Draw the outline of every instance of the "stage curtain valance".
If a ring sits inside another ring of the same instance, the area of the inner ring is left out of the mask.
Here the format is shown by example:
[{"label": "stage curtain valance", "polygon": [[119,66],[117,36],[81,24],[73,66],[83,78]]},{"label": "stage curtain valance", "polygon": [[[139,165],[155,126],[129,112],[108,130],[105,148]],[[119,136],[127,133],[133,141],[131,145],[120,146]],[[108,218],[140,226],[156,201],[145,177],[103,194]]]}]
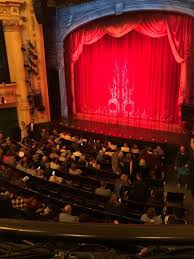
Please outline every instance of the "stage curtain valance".
[{"label": "stage curtain valance", "polygon": [[70,59],[71,65],[71,74],[72,76],[71,81],[73,104],[73,112],[76,113],[75,109],[74,96],[74,64],[78,59],[83,50],[84,45],[89,45],[94,43],[101,39],[105,35],[107,34],[113,37],[121,37],[133,30],[150,37],[157,38],[168,36],[169,43],[173,54],[176,61],[181,64],[180,84],[178,102],[179,105],[186,99],[188,94],[187,79],[187,66],[186,62],[190,52],[191,41],[192,35],[192,18],[188,16],[180,15],[162,14],[154,14],[150,15],[142,15],[122,16],[115,18],[112,20],[102,21],[87,25],[77,30],[70,35],[69,40]]},{"label": "stage curtain valance", "polygon": [[134,30],[147,36],[158,38],[168,35],[170,45],[174,56],[176,61],[180,63],[184,62],[189,54],[190,46],[191,42],[192,28],[192,18],[187,16],[173,15],[159,16],[161,15],[154,15],[144,18],[139,15],[131,18],[117,19],[112,22],[101,22],[94,24],[88,25],[76,31],[70,35],[70,46],[71,56],[72,62],[76,62],[83,49],[83,45],[89,45],[95,43],[105,35],[107,34],[113,37],[121,37],[133,30]]}]

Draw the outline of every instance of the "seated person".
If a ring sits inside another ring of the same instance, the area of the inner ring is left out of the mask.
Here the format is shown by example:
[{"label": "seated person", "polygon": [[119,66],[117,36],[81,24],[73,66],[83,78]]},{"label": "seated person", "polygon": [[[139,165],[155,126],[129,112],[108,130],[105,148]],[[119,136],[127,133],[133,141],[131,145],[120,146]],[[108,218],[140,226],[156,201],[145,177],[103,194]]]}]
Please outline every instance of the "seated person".
[{"label": "seated person", "polygon": [[53,219],[53,214],[54,214],[52,209],[52,205],[50,204],[48,205],[42,205],[42,207],[37,210],[36,213],[40,215],[41,217],[42,215],[45,219],[49,220]]},{"label": "seated person", "polygon": [[125,153],[129,153],[130,152],[130,148],[129,148],[127,143],[123,143],[125,144],[121,147],[121,151]]},{"label": "seated person", "polygon": [[120,201],[120,198],[118,194],[114,193],[112,193],[112,194],[109,201],[105,206],[105,210],[106,210],[111,213],[113,214],[124,215],[126,214],[126,210],[125,209],[122,205]]},{"label": "seated person", "polygon": [[141,217],[140,221],[145,224],[149,224],[158,225],[162,224],[162,222],[161,215],[157,216],[156,213],[155,209],[153,208],[149,208],[147,211],[147,213],[143,214]]},{"label": "seated person", "polygon": [[129,198],[130,200],[134,200],[136,202],[142,202],[142,203],[147,201],[148,197],[148,192],[146,186],[142,180],[141,175],[139,174],[136,175],[136,180],[133,185],[133,188],[130,193]]},{"label": "seated person", "polygon": [[103,182],[101,182],[101,186],[99,188],[95,189],[95,193],[96,195],[106,197],[110,197],[111,195],[111,191],[108,189],[106,189],[106,184]]},{"label": "seated person", "polygon": [[166,215],[164,219],[164,224],[187,224],[187,221],[186,220],[181,218],[177,218],[176,215],[172,214],[173,215]]},{"label": "seated person", "polygon": [[41,163],[40,159],[39,154],[35,154],[32,156],[32,160],[29,164],[29,168],[33,169],[37,169],[41,164]]},{"label": "seated person", "polygon": [[95,159],[91,159],[88,163],[87,166],[91,168],[93,168],[97,170],[100,170],[100,163],[99,165]]},{"label": "seated person", "polygon": [[12,196],[11,194],[7,192],[5,195],[0,194],[0,218],[17,218],[21,217],[21,213],[17,210],[13,208],[11,200],[11,196]]},{"label": "seated person", "polygon": [[122,200],[126,199],[128,198],[128,194],[130,189],[131,182],[129,176],[126,174],[122,174],[120,178],[120,187],[119,194]]},{"label": "seated person", "polygon": [[57,158],[53,158],[50,164],[50,168],[54,170],[60,170],[60,164],[58,163],[58,159]]},{"label": "seated person", "polygon": [[153,153],[152,149],[153,148],[149,147],[147,149],[147,154],[152,155]]},{"label": "seated person", "polygon": [[36,197],[35,196],[31,196],[28,200],[26,206],[25,211],[24,209],[26,217],[29,219],[35,219],[36,216],[36,212],[41,206],[40,200]]},{"label": "seated person", "polygon": [[131,149],[131,153],[134,154],[139,154],[140,152],[140,151],[137,145],[135,144],[134,143]]},{"label": "seated person", "polygon": [[110,142],[108,142],[108,149],[109,147],[111,151],[115,151],[117,149],[117,145]]},{"label": "seated person", "polygon": [[46,169],[50,168],[50,162],[47,156],[43,155],[45,156],[42,156],[41,163],[41,168]]},{"label": "seated person", "polygon": [[62,138],[68,141],[73,141],[73,137],[72,139],[71,134],[67,133],[64,133],[63,135],[60,134],[60,138],[62,136]]},{"label": "seated person", "polygon": [[52,182],[57,183],[61,183],[62,182],[62,178],[60,177],[58,177],[56,176],[54,170],[52,174],[49,178],[49,181]]},{"label": "seated person", "polygon": [[76,161],[80,160],[79,159],[82,155],[82,153],[78,150],[79,151],[75,151],[72,156],[72,159]]},{"label": "seated person", "polygon": [[59,215],[59,222],[66,223],[78,223],[79,221],[79,217],[70,215],[72,214],[72,209],[71,205],[66,205],[62,210],[62,211]]},{"label": "seated person", "polygon": [[164,154],[164,152],[160,146],[157,146],[153,151],[153,155],[163,156]]},{"label": "seated person", "polygon": [[78,165],[85,167],[87,163],[85,155],[82,155],[79,159],[78,163],[80,164]]},{"label": "seated person", "polygon": [[10,183],[16,186],[23,188],[25,187],[25,183],[22,179],[24,178],[21,176],[16,172],[15,171],[12,175]]},{"label": "seated person", "polygon": [[41,169],[41,167],[37,168],[35,171],[35,175],[33,175],[39,178],[44,178],[44,170]]},{"label": "seated person", "polygon": [[63,152],[60,154],[59,161],[61,162],[65,162],[66,160],[67,152]]},{"label": "seated person", "polygon": [[78,166],[74,163],[72,163],[70,168],[69,169],[69,174],[74,175],[81,175],[82,174],[82,170],[76,167]]},{"label": "seated person", "polygon": [[105,157],[105,152],[102,150],[100,150],[96,158],[96,161],[99,163],[103,163],[105,159],[104,155]]},{"label": "seated person", "polygon": [[43,128],[41,130],[40,136],[41,134],[41,138],[44,142],[45,141],[49,139],[49,133],[47,129]]}]

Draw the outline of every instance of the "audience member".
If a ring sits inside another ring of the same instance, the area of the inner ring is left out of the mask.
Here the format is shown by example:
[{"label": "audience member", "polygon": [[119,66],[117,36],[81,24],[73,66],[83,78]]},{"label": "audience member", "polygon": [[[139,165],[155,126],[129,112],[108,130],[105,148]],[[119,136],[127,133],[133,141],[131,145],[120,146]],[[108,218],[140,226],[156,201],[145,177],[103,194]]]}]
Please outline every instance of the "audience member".
[{"label": "audience member", "polygon": [[188,175],[190,174],[189,165],[189,157],[186,151],[184,145],[180,146],[179,152],[177,154],[175,162],[175,169],[177,172],[178,173],[179,187],[184,186],[187,188],[188,180]]},{"label": "audience member", "polygon": [[154,208],[149,208],[147,211],[147,213],[143,214],[141,217],[140,221],[145,224],[149,224],[158,225],[162,224],[162,220],[160,215],[158,216],[157,217],[156,212]]},{"label": "audience member", "polygon": [[[141,150],[134,144],[131,150],[126,142],[120,149],[120,144],[113,144],[104,140],[84,139],[83,137],[73,136],[69,133],[64,132],[60,133],[55,128],[49,135],[49,131],[43,128],[40,133],[41,138],[39,143],[31,139],[33,134],[29,132],[29,138],[27,141],[27,146],[16,144],[10,139],[5,139],[0,137],[0,155],[5,163],[8,163],[22,171],[22,178],[18,172],[8,171],[6,176],[4,168],[1,174],[11,185],[22,189],[26,186],[39,191],[39,186],[35,186],[35,177],[42,179],[37,179],[37,183],[40,184],[40,190],[44,190],[45,194],[49,199],[55,192],[55,198],[61,200],[69,198],[76,203],[81,203],[81,206],[87,206],[87,204],[92,204],[92,199],[94,199],[93,203],[100,209],[101,202],[105,203],[105,199],[100,198],[99,196],[110,198],[109,202],[103,205],[105,209],[104,213],[116,214],[118,218],[118,222],[122,222],[119,216],[128,216],[129,214],[124,205],[130,199],[139,202],[147,202],[148,187],[140,176],[149,177],[146,170],[155,170],[147,161],[146,155],[151,151],[147,146],[139,155]],[[27,218],[51,219],[54,215],[51,207],[47,203],[41,204],[37,200],[38,206],[31,206],[34,202],[31,196],[24,210]],[[74,221],[74,216],[71,215],[71,210],[67,206],[60,214],[63,219],[59,220],[62,222]],[[161,155],[160,150],[157,146],[153,151],[155,157]],[[47,184],[42,182],[48,180],[54,183],[52,193],[49,189],[52,184]],[[36,130],[36,125],[29,125],[28,132],[32,127],[36,131],[34,139],[39,134]],[[82,197],[78,197],[78,192],[85,193]],[[57,190],[64,190],[64,193],[60,191],[55,191],[55,186]],[[18,194],[18,202],[22,199]],[[75,177],[83,173],[82,177]],[[139,173],[136,180],[137,171]],[[100,203],[95,202],[100,199]],[[75,221],[78,222],[77,216]],[[23,181],[27,178],[27,182]],[[113,189],[115,193],[112,193]]]},{"label": "audience member", "polygon": [[74,163],[72,163],[70,168],[69,169],[69,174],[74,175],[81,175],[82,174],[82,170],[76,167],[78,166]]},{"label": "audience member", "polygon": [[26,139],[28,135],[27,126],[24,121],[21,121],[21,127],[20,125],[21,135],[21,142],[22,144],[26,144]]},{"label": "audience member", "polygon": [[67,204],[69,205],[67,205],[63,208],[61,213],[59,215],[59,222],[66,223],[78,223],[79,221],[79,217],[75,216],[73,216],[71,215],[72,211],[72,209],[71,205]]},{"label": "audience member", "polygon": [[36,140],[37,138],[37,126],[34,121],[34,119],[32,119],[28,126],[28,134],[30,139],[32,139]]},{"label": "audience member", "polygon": [[95,189],[95,194],[99,196],[108,197],[112,196],[111,195],[111,191],[110,190],[106,188],[106,184],[103,182],[101,182],[101,186],[99,188]]},{"label": "audience member", "polygon": [[131,188],[130,194],[129,195],[129,199],[134,201],[137,202],[141,202],[143,203],[147,201],[148,197],[148,191],[144,182],[143,182],[140,174],[137,174],[136,179],[136,180],[133,184]]}]

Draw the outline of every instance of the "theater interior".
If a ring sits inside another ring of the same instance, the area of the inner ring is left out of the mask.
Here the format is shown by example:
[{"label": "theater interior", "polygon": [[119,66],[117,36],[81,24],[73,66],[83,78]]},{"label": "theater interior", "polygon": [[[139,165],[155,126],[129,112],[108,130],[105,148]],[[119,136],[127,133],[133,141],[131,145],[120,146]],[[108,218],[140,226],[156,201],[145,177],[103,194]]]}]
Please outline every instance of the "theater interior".
[{"label": "theater interior", "polygon": [[194,20],[194,0],[34,0],[0,0],[0,258],[26,259],[39,258],[78,259],[121,259],[165,259],[194,258]]}]

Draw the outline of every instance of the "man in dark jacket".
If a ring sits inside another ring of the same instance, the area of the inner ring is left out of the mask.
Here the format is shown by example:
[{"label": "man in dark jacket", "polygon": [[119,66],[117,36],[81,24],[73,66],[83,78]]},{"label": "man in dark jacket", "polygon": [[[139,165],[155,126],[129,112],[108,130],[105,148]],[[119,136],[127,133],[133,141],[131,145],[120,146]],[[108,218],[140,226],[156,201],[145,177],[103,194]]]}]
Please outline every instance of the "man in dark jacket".
[{"label": "man in dark jacket", "polygon": [[34,121],[34,119],[32,119],[28,126],[28,135],[30,139],[32,139],[36,140],[37,138],[37,126]]}]

